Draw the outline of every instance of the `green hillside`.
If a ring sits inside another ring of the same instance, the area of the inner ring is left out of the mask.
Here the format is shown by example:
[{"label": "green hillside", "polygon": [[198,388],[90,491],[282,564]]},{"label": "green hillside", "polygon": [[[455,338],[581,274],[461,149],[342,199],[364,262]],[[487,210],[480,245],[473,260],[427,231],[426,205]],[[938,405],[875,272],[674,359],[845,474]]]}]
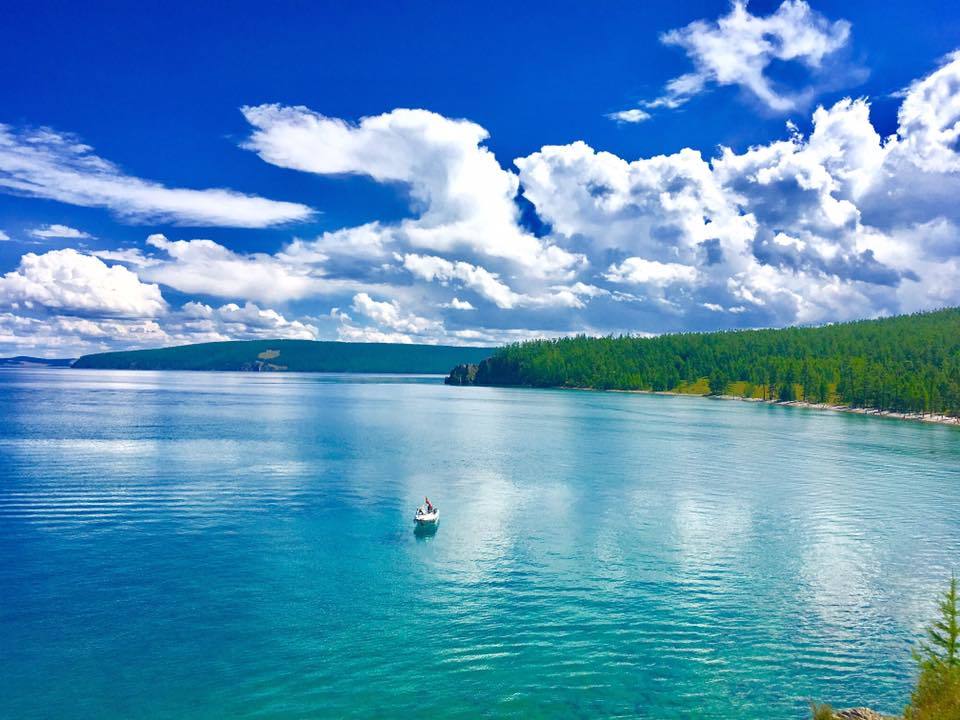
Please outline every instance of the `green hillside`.
[{"label": "green hillside", "polygon": [[492,354],[493,350],[486,348],[370,343],[322,342],[302,340],[264,340],[205,343],[158,349],[101,353],[83,356],[74,363],[73,368],[160,370],[275,371],[308,372],[432,373],[437,374],[445,373],[454,365],[461,363],[477,363]]},{"label": "green hillside", "polygon": [[726,394],[763,399],[837,403],[902,412],[928,412],[960,415],[960,308],[927,313],[817,327],[666,335],[653,338],[619,337],[593,338],[581,337],[519,343],[502,348],[476,368],[459,368],[447,379],[450,384],[506,385],[687,392],[694,394]]}]

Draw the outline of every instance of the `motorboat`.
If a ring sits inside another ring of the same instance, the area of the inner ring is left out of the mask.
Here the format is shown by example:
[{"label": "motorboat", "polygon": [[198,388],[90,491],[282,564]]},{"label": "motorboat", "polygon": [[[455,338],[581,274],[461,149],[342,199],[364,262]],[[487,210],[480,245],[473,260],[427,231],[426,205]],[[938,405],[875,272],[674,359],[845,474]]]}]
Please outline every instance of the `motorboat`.
[{"label": "motorboat", "polygon": [[439,519],[439,509],[434,505],[431,510],[425,505],[421,505],[417,510],[413,520],[418,526],[431,525],[435,525]]}]

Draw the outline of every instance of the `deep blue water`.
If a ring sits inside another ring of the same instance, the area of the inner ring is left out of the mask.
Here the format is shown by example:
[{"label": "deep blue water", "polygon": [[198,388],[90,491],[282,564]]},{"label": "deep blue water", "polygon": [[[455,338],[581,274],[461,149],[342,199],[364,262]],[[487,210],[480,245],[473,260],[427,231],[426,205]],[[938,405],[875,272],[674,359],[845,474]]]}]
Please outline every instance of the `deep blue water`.
[{"label": "deep blue water", "polygon": [[[909,652],[951,570],[960,570],[960,433],[958,429],[757,404],[640,395],[445,387],[435,378],[31,370],[0,370],[0,716],[7,718],[120,718],[494,717],[801,718],[810,698],[899,710],[906,698],[913,670]],[[416,537],[410,517],[425,493],[442,509],[440,527],[434,536]]]}]

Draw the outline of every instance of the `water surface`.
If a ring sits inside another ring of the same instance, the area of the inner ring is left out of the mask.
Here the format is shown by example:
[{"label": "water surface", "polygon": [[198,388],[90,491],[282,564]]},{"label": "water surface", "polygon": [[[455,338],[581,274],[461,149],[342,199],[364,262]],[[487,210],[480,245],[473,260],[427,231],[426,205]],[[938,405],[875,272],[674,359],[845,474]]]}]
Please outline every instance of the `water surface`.
[{"label": "water surface", "polygon": [[[899,710],[913,676],[909,650],[932,611],[935,593],[960,562],[960,430],[950,428],[766,405],[645,395],[444,387],[438,378],[16,369],[0,371],[0,716],[14,718],[126,718],[489,717],[801,718],[809,698]],[[442,509],[441,525],[434,536],[416,536],[410,517],[425,493]]]}]

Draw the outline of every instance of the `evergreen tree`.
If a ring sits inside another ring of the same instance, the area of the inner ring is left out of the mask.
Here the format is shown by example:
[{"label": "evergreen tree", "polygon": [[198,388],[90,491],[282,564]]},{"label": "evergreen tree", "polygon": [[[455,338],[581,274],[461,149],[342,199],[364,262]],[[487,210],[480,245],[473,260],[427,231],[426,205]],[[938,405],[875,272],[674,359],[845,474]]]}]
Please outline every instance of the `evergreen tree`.
[{"label": "evergreen tree", "polygon": [[944,668],[960,668],[960,624],[958,624],[958,603],[957,578],[953,576],[948,587],[938,604],[939,616],[926,630],[927,639],[921,645],[917,658],[922,667],[934,670]]},{"label": "evergreen tree", "polygon": [[939,617],[928,627],[926,640],[915,655],[921,670],[916,685],[904,714],[905,720],[960,720],[960,660],[958,644],[959,639],[957,583],[955,575],[938,605]]}]

